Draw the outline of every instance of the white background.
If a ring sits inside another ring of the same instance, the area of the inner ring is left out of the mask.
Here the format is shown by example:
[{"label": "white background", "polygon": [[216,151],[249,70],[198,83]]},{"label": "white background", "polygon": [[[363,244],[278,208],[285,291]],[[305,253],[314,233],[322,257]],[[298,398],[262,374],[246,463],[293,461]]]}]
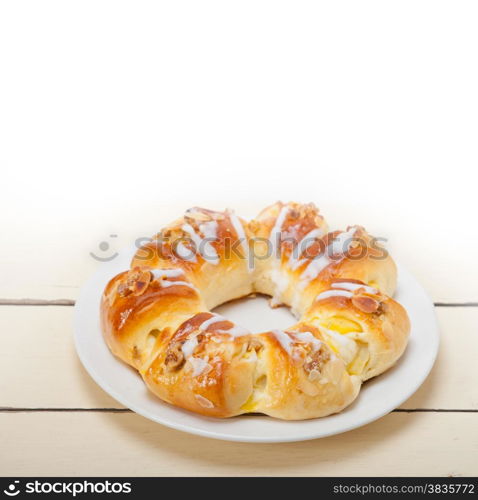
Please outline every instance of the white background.
[{"label": "white background", "polygon": [[128,245],[132,236],[147,235],[159,229],[166,212],[198,205],[214,208],[236,207],[249,215],[277,199],[315,202],[333,225],[362,224],[372,232],[388,238],[393,249],[429,289],[433,286],[436,299],[478,299],[476,173],[478,157],[478,3],[474,1],[168,1],[16,1],[0,3],[0,133],[2,261],[4,283],[36,279],[69,282],[73,291],[96,264],[87,254],[114,231]]}]

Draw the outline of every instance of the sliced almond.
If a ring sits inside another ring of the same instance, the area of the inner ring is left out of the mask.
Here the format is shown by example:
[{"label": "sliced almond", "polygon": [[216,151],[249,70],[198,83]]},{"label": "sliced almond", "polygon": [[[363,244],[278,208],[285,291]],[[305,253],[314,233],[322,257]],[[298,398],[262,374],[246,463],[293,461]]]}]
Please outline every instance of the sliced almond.
[{"label": "sliced almond", "polygon": [[122,297],[127,297],[128,295],[132,294],[132,291],[129,286],[125,283],[120,283],[117,289],[117,293]]},{"label": "sliced almond", "polygon": [[377,311],[380,305],[379,301],[371,297],[364,295],[354,295],[351,299],[353,305],[363,312],[368,313],[372,313]]},{"label": "sliced almond", "polygon": [[144,271],[139,275],[138,279],[134,282],[133,289],[133,294],[137,296],[140,295],[145,292],[145,291],[149,285],[151,280],[151,273],[148,271]]},{"label": "sliced almond", "polygon": [[151,273],[147,270],[143,270],[139,267],[135,267],[126,275],[126,279],[119,285],[117,290],[119,295],[123,297],[126,297],[132,294],[136,296],[143,294],[149,285],[151,281]]},{"label": "sliced almond", "polygon": [[205,408],[211,409],[209,408],[214,408],[214,404],[209,400],[201,395],[197,394],[195,394],[195,398],[199,405]]}]

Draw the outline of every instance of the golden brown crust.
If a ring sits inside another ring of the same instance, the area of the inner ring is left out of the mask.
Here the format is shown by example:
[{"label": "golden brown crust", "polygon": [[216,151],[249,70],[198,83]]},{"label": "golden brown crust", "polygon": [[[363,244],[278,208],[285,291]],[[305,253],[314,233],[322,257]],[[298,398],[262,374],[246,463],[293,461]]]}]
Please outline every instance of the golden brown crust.
[{"label": "golden brown crust", "polygon": [[[151,348],[151,336],[158,337],[156,330],[161,333],[159,340],[179,322],[205,306],[196,288],[182,284],[178,277],[173,277],[167,280],[170,284],[166,287],[161,286],[160,280],[156,280],[152,277],[146,287],[139,293],[125,293],[122,289],[130,280],[130,275],[141,275],[145,273],[151,274],[150,268],[140,268],[136,267],[130,271],[119,274],[109,282],[102,297],[101,308],[102,329],[106,340],[113,353],[129,364],[139,369],[149,356]],[[180,282],[176,286],[173,282]]]},{"label": "golden brown crust", "polygon": [[[327,290],[317,295],[316,299],[304,316],[304,320],[322,329],[325,335],[329,334],[329,341],[345,361],[347,356],[340,351],[350,349],[352,358],[347,363],[349,373],[359,376],[362,380],[366,380],[383,372],[390,368],[402,354],[407,344],[410,327],[408,316],[404,308],[397,302],[391,298],[357,280],[332,280]],[[342,344],[334,342],[337,332],[341,339],[347,339]],[[357,356],[365,355],[362,359],[357,360]],[[344,295],[333,295],[338,292]],[[353,286],[357,287],[351,290]]]},{"label": "golden brown crust", "polygon": [[[262,211],[256,219],[247,223],[229,211],[218,212],[196,207],[168,226],[137,251],[129,270],[114,277],[105,288],[101,304],[101,322],[105,339],[113,353],[138,370],[152,392],[166,402],[207,416],[228,417],[250,412],[260,412],[282,419],[301,419],[314,418],[340,411],[355,399],[363,381],[384,371],[394,364],[406,348],[410,327],[406,310],[391,298],[396,286],[396,268],[392,259],[362,227],[353,226],[344,231],[329,232],[326,222],[313,204],[304,205],[278,202]],[[254,334],[211,312],[215,305],[256,292],[272,295],[274,304],[285,303],[301,319],[291,329]]]},{"label": "golden brown crust", "polygon": [[[201,328],[208,320],[213,319],[214,315],[208,312],[202,312],[193,316],[179,327],[170,339],[166,348],[161,351],[144,373],[145,381],[152,391],[164,400],[186,409],[211,416],[226,417],[241,414],[241,407],[248,399],[252,391],[254,364],[248,361],[248,357],[254,348],[247,334],[235,339],[222,332],[230,330],[233,325],[230,321],[223,319],[207,327]],[[186,354],[185,343],[191,343]]]}]

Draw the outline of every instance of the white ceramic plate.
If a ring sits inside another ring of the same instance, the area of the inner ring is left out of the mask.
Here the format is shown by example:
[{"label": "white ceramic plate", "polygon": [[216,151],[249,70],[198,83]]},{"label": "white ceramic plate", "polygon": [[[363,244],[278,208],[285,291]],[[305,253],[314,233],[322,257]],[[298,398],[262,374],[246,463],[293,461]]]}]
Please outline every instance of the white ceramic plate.
[{"label": "white ceramic plate", "polygon": [[[125,406],[149,419],[175,429],[217,439],[248,442],[287,442],[314,439],[348,431],[376,420],[399,406],[416,391],[430,372],[437,354],[439,343],[439,335],[433,303],[413,276],[400,266],[398,288],[395,298],[405,306],[410,316],[412,327],[410,341],[405,353],[396,365],[384,374],[365,383],[356,401],[341,413],[318,419],[302,421],[283,421],[264,416],[242,416],[223,420],[198,415],[166,404],[149,392],[137,372],[113,356],[104,342],[99,323],[99,311],[101,294],[107,281],[116,274],[128,268],[134,249],[123,252],[111,262],[102,264],[101,268],[84,286],[75,307],[75,341],[78,354],[84,366],[95,381],[110,395]],[[223,306],[217,310],[254,331],[262,331],[274,328],[285,328],[295,322],[285,309],[270,311],[260,299],[243,301],[238,304]]]}]

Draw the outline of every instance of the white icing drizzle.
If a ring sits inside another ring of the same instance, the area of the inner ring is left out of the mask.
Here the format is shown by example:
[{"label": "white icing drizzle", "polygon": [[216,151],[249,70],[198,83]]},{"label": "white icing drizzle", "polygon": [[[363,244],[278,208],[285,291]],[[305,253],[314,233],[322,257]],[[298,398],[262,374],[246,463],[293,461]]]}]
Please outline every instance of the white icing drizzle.
[{"label": "white icing drizzle", "polygon": [[328,290],[317,295],[315,299],[317,301],[319,301],[330,297],[341,296],[349,298],[353,297],[353,293],[349,291],[345,290]]},{"label": "white icing drizzle", "polygon": [[276,330],[271,330],[271,332],[278,341],[284,350],[290,355],[291,355],[292,351],[292,347],[293,339],[285,332],[284,331],[275,329]]},{"label": "white icing drizzle", "polygon": [[312,345],[312,349],[314,352],[318,350],[321,346],[323,343],[318,339],[310,332],[294,332],[295,337],[300,341]]},{"label": "white icing drizzle", "polygon": [[203,258],[208,262],[215,265],[219,264],[219,258],[216,251],[210,242],[206,241],[200,236],[196,233],[193,227],[190,224],[186,223],[181,226],[182,230],[188,233],[196,247],[196,251],[200,253]]},{"label": "white icing drizzle", "polygon": [[197,338],[197,335],[195,335],[190,338],[189,338],[183,343],[182,347],[182,351],[186,359],[187,359],[192,356],[193,353],[198,344]]},{"label": "white icing drizzle", "polygon": [[234,325],[234,326],[230,328],[225,330],[221,329],[215,331],[217,332],[214,333],[226,334],[232,336],[233,338],[237,338],[243,336],[248,335],[251,333],[249,331],[242,327],[237,325]]},{"label": "white icing drizzle", "polygon": [[372,294],[374,295],[379,293],[378,290],[372,287],[362,284],[347,282],[336,282],[331,285],[331,287],[336,288],[352,291],[362,288],[364,289],[366,293]]},{"label": "white icing drizzle", "polygon": [[211,324],[225,320],[226,319],[219,315],[214,315],[209,318],[200,324],[197,331],[184,342],[182,346],[182,351],[187,361],[192,355],[194,350],[198,344],[197,337],[202,331],[207,329]]},{"label": "white icing drizzle", "polygon": [[318,339],[310,332],[299,332],[291,331],[292,336],[287,332],[280,330],[273,330],[271,331],[282,347],[289,355],[292,355],[292,346],[294,342],[299,342],[309,344],[311,345],[314,352],[318,350],[323,343]]},{"label": "white icing drizzle", "polygon": [[[226,334],[231,336],[235,338],[246,335],[248,335],[251,333],[249,331],[241,326],[232,324],[234,325],[229,328],[216,330],[214,333],[222,334]],[[215,313],[215,315],[202,323],[199,328],[202,330],[205,330],[212,324],[223,321],[231,322],[226,318]]]},{"label": "white icing drizzle", "polygon": [[324,269],[332,262],[337,262],[337,258],[333,260],[329,257],[341,255],[343,257],[348,250],[353,237],[358,228],[359,227],[353,227],[348,231],[341,233],[331,242],[323,253],[313,259],[302,273],[300,279],[303,281],[302,288],[317,277],[323,269]]},{"label": "white icing drizzle", "polygon": [[[301,266],[307,259],[300,259],[300,257],[304,251],[312,245],[317,238],[323,236],[323,230],[319,228],[315,228],[307,233],[300,241],[296,247],[292,251],[289,258],[289,265],[293,271],[294,270]],[[296,253],[296,256],[293,254]]]},{"label": "white icing drizzle", "polygon": [[328,251],[330,256],[338,255],[347,253],[347,252],[352,241],[353,237],[358,229],[358,227],[352,227],[351,229],[345,232],[340,233],[331,243],[328,247]]},{"label": "white icing drizzle", "polygon": [[253,262],[250,261],[249,256],[249,252],[248,243],[243,226],[240,220],[234,213],[230,213],[229,216],[232,225],[233,225],[234,229],[243,249],[246,260],[248,271],[252,272],[254,267]]},{"label": "white icing drizzle", "polygon": [[178,277],[182,275],[184,275],[184,271],[181,269],[152,269],[151,272],[152,274],[154,279],[160,280],[163,278],[173,278]]},{"label": "white icing drizzle", "polygon": [[[208,364],[206,359],[206,364],[201,362],[200,358],[193,358],[193,353],[198,344],[197,336],[203,331],[206,331],[209,326],[215,323],[225,321],[229,321],[225,317],[215,314],[201,323],[198,327],[197,331],[184,342],[181,348],[186,360],[190,362],[193,366],[193,377],[200,375],[207,366]],[[234,338],[249,334],[249,331],[237,325],[233,325],[231,328],[225,329],[220,329],[213,332],[216,334],[227,334]]]},{"label": "white icing drizzle", "polygon": [[213,316],[209,318],[200,324],[199,327],[200,330],[207,330],[208,327],[213,324],[219,322],[223,321],[227,321],[227,319],[220,315],[213,315]]},{"label": "white icing drizzle", "polygon": [[217,240],[217,229],[218,225],[217,221],[213,220],[212,221],[208,221],[200,224],[199,227],[200,231],[201,231],[205,238]]},{"label": "white icing drizzle", "polygon": [[322,229],[320,228],[315,228],[308,233],[303,237],[299,243],[299,251],[302,253],[314,243],[316,239],[320,238],[324,233]]},{"label": "white icing drizzle", "polygon": [[300,279],[307,283],[316,278],[322,270],[326,268],[331,262],[330,258],[324,253],[311,260],[306,269],[301,273]]},{"label": "white icing drizzle", "polygon": [[192,284],[188,282],[179,280],[177,281],[161,280],[160,282],[162,287],[164,288],[177,285],[186,286],[193,289],[193,290],[198,291],[196,287]]},{"label": "white icing drizzle", "polygon": [[185,246],[182,242],[179,241],[176,246],[176,252],[177,256],[186,261],[197,262],[197,259],[193,251]]},{"label": "white icing drizzle", "polygon": [[295,259],[295,258],[291,256],[289,259],[289,267],[294,271],[298,269],[300,267],[306,262],[307,262],[307,259]]},{"label": "white icing drizzle", "polygon": [[188,358],[188,362],[190,363],[193,370],[192,373],[192,377],[196,377],[202,374],[207,369],[209,370],[208,371],[212,368],[210,364],[208,363],[208,359],[196,358],[192,356]]},{"label": "white icing drizzle", "polygon": [[282,228],[282,226],[288,213],[290,209],[288,206],[283,206],[270,233],[269,239],[271,243],[272,251],[271,255],[274,257],[275,256],[278,244],[280,244],[280,240]]}]

